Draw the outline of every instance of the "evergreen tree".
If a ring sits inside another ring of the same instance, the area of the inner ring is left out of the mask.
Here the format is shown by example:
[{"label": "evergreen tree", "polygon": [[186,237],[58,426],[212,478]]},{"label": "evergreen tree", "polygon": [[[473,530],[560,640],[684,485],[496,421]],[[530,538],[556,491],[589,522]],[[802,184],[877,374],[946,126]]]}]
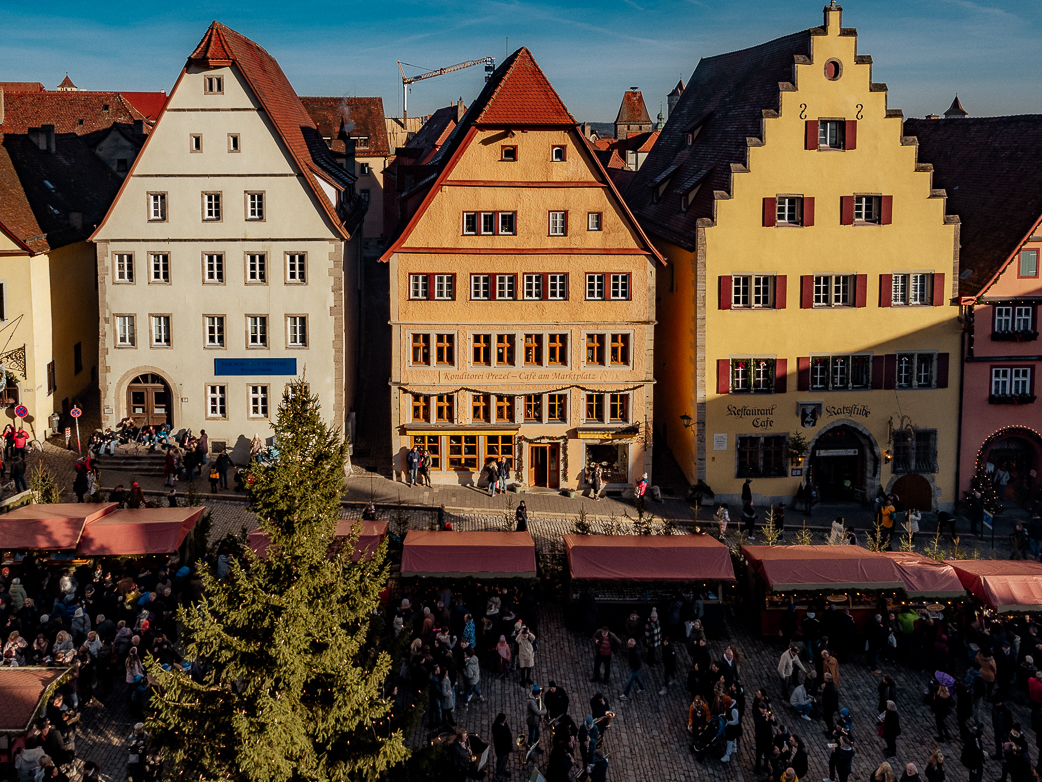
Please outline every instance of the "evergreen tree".
[{"label": "evergreen tree", "polygon": [[200,661],[205,672],[195,681],[178,671],[164,671],[154,659],[148,669],[158,684],[148,725],[155,743],[170,761],[174,778],[268,782],[374,780],[408,755],[401,732],[389,730],[391,704],[381,693],[392,662],[387,654],[378,652],[368,624],[386,579],[386,543],[370,561],[351,562],[360,524],[343,546],[332,546],[340,513],[347,445],[340,433],[322,423],[317,402],[300,380],[292,384],[279,407],[275,435],[280,455],[276,464],[255,468],[251,505],[271,543],[263,560],[248,550],[222,582],[204,572],[205,595],[198,603],[179,612],[186,659]]}]

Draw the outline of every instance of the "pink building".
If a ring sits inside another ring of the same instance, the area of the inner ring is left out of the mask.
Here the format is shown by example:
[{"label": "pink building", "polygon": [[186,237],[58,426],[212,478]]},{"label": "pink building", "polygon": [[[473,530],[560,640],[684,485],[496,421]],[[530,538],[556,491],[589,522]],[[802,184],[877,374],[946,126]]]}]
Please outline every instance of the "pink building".
[{"label": "pink building", "polygon": [[1039,500],[1042,489],[1042,403],[1036,402],[1042,358],[1038,316],[1042,297],[1042,279],[1039,271],[1042,240],[1042,114],[1008,117],[907,120],[906,134],[918,137],[920,162],[935,166],[934,185],[947,191],[949,215],[957,215],[960,222],[960,299],[964,331],[959,444],[958,483],[961,498],[970,488],[972,478],[983,471],[992,476],[999,488],[1005,483],[1003,503],[1024,507]]}]

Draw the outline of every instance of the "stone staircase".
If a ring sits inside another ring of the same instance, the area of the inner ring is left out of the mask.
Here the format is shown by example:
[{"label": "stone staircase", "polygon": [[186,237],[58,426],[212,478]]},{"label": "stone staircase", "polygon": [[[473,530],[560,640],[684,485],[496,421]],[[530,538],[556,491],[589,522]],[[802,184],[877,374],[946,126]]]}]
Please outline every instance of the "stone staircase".
[{"label": "stone staircase", "polygon": [[165,452],[157,451],[150,452],[146,446],[140,445],[122,445],[117,447],[115,455],[104,454],[99,456],[97,460],[98,466],[102,472],[111,471],[130,473],[136,476],[147,476],[162,477],[165,460]]}]

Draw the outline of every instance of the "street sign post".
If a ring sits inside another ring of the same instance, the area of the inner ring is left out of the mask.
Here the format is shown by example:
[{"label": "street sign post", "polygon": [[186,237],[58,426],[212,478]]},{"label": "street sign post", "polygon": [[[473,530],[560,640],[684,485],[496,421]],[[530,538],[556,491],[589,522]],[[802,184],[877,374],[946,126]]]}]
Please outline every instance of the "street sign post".
[{"label": "street sign post", "polygon": [[64,430],[65,444],[66,449],[68,449],[71,436],[71,428],[67,426]]},{"label": "street sign post", "polygon": [[80,435],[78,419],[82,414],[82,410],[77,407],[73,407],[70,411],[70,415],[75,419],[78,453],[82,454],[82,451]]},{"label": "street sign post", "polygon": [[983,513],[983,524],[985,528],[991,530],[991,541],[993,550],[995,546],[995,541],[994,518],[992,512],[984,508]]}]

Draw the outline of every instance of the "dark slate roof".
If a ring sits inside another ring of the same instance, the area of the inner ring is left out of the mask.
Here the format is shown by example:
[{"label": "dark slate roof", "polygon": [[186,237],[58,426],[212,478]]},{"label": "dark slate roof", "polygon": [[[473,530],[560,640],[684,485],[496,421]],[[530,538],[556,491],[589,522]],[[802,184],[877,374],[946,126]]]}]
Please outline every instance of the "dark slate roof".
[{"label": "dark slate roof", "polygon": [[918,162],[934,165],[933,188],[944,188],[947,194],[946,211],[960,218],[960,266],[965,278],[960,281],[960,294],[966,296],[980,295],[1042,216],[1042,115],[935,120],[911,119],[905,121],[904,133],[918,139]]},{"label": "dark slate roof", "polygon": [[684,81],[681,79],[670,93],[667,97],[678,96],[682,95],[685,89]]},{"label": "dark slate roof", "polygon": [[[747,137],[762,138],[763,110],[778,111],[780,104],[779,83],[794,81],[795,57],[809,57],[812,30],[805,30],[750,48],[701,60],[653,148],[625,193],[626,199],[645,231],[690,250],[694,249],[697,219],[715,217],[713,191],[731,192],[731,164],[745,165],[747,161]],[[681,212],[678,185],[702,169],[711,171],[686,212]],[[675,167],[658,202],[652,203],[653,183],[670,167]],[[701,126],[691,148],[685,146],[685,131]]]},{"label": "dark slate roof", "polygon": [[626,91],[623,98],[615,123],[616,124],[650,124],[651,120],[649,115],[641,91]]},{"label": "dark slate roof", "polygon": [[956,95],[950,107],[944,113],[946,117],[967,117],[968,114],[963,107],[957,95]]},{"label": "dark slate roof", "polygon": [[323,137],[331,139],[331,149],[342,156],[345,152],[345,143],[339,137],[340,126],[345,122],[353,124],[346,133],[352,137],[369,137],[369,147],[355,149],[358,156],[387,156],[391,155],[385,121],[382,97],[301,97],[302,103]]}]

